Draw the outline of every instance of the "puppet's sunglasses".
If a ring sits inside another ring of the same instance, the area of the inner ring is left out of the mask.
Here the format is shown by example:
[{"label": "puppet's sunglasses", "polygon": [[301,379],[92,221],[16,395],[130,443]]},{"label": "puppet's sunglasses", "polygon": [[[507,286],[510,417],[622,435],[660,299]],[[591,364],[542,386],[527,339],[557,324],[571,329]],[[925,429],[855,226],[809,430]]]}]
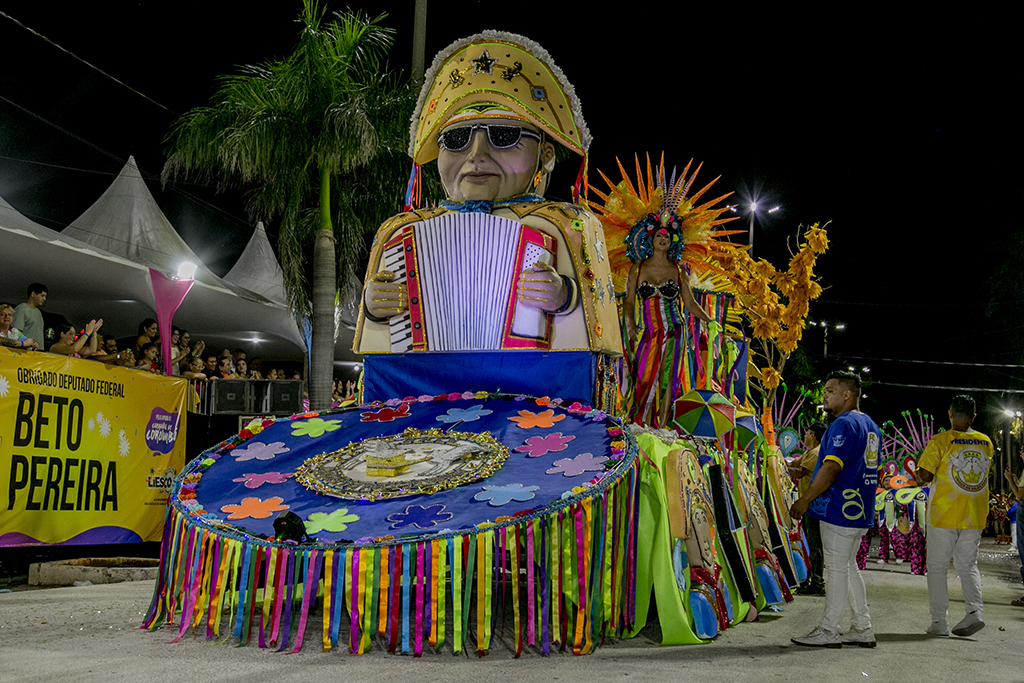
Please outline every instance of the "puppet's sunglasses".
[{"label": "puppet's sunglasses", "polygon": [[452,128],[442,131],[438,137],[438,146],[450,152],[458,152],[467,148],[476,130],[485,130],[491,147],[497,149],[507,149],[513,147],[519,143],[522,137],[532,138],[539,141],[542,139],[540,133],[517,126],[490,124],[472,124],[474,125]]}]

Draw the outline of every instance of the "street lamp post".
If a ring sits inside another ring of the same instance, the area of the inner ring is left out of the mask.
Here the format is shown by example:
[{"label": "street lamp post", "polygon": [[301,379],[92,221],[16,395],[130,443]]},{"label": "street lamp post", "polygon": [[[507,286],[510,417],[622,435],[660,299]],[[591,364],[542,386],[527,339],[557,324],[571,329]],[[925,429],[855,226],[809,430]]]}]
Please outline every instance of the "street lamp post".
[{"label": "street lamp post", "polygon": [[[808,321],[808,324],[815,327],[821,327],[823,331],[823,357],[827,358],[828,354],[827,349],[827,341],[830,324],[824,321]],[[845,330],[845,323],[837,323],[830,326],[839,331]]]},{"label": "street lamp post", "polygon": [[[750,207],[749,240],[748,238],[749,248],[748,253],[752,258],[753,254],[754,230],[755,217],[758,209],[758,203],[754,201],[750,203]],[[781,205],[776,205],[767,211],[768,214],[773,214],[782,209]]]}]

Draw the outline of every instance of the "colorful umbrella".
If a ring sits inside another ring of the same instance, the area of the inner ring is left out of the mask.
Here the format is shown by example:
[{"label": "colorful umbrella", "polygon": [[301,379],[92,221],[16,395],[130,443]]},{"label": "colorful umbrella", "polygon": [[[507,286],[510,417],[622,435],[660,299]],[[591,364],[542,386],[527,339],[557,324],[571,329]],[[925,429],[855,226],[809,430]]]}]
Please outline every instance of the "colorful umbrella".
[{"label": "colorful umbrella", "polygon": [[735,407],[727,398],[718,393],[705,390],[692,390],[676,400],[673,407],[673,424],[687,434],[709,438],[720,438],[734,427]]},{"label": "colorful umbrella", "polygon": [[734,434],[738,444],[739,448],[745,450],[750,443],[762,432],[760,422],[755,414],[742,408],[737,408],[735,418],[735,427]]}]

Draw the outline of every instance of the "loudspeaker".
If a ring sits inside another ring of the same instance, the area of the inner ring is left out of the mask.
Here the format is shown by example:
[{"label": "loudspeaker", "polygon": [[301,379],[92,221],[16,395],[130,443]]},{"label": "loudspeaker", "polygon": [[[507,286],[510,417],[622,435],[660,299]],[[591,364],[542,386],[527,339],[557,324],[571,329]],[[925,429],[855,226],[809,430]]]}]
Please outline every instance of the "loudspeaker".
[{"label": "loudspeaker", "polygon": [[211,414],[232,414],[253,413],[253,399],[254,393],[248,380],[235,380],[222,379],[209,381],[209,385],[211,392]]},{"label": "loudspeaker", "polygon": [[303,384],[301,380],[276,380],[268,382],[266,398],[264,405],[264,413],[276,415],[290,415],[302,412],[303,408]]}]

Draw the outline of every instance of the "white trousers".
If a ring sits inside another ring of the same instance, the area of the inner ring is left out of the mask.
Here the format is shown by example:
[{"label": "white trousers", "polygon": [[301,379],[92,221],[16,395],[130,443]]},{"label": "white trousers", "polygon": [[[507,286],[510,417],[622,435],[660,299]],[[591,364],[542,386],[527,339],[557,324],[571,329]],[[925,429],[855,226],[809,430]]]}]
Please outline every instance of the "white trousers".
[{"label": "white trousers", "polygon": [[980,572],[977,563],[981,533],[980,529],[950,529],[929,527],[927,533],[927,579],[930,601],[931,621],[944,621],[947,617],[949,600],[948,595],[947,578],[950,559],[959,575],[967,614],[978,611],[978,616],[982,617],[983,609]]},{"label": "white trousers", "polygon": [[822,630],[831,633],[839,633],[839,620],[848,601],[853,612],[852,627],[857,630],[863,630],[871,628],[865,585],[856,562],[857,552],[866,529],[838,526],[822,521],[820,525],[824,560],[824,576],[826,584],[825,610],[819,625]]}]

